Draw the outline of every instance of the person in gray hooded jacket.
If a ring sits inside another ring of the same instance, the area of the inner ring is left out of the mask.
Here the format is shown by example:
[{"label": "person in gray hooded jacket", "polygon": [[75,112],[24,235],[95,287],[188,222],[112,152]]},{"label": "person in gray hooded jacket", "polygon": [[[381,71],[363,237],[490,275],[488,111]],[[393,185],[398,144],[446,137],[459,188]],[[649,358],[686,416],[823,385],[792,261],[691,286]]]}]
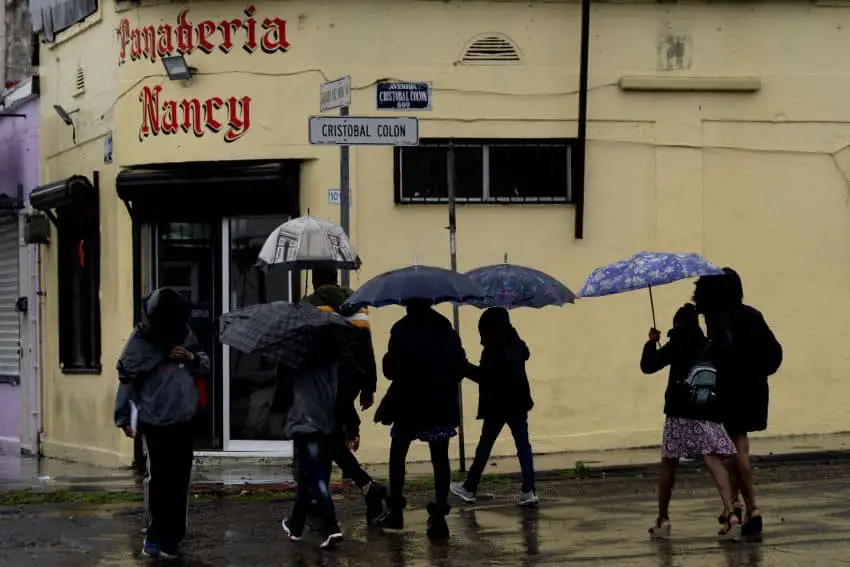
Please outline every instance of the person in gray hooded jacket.
[{"label": "person in gray hooded jacket", "polygon": [[131,425],[131,402],[138,410],[138,424],[148,456],[147,475],[145,479],[145,495],[147,531],[142,554],[150,557],[177,558],[181,556],[180,545],[185,535],[189,487],[193,456],[193,435],[192,420],[197,411],[199,396],[194,380],[194,376],[207,374],[211,368],[209,358],[200,348],[188,325],[190,306],[173,288],[159,288],[142,300],[142,319],[128,339],[117,364],[119,383],[114,414],[115,424],[132,438],[137,432]]}]

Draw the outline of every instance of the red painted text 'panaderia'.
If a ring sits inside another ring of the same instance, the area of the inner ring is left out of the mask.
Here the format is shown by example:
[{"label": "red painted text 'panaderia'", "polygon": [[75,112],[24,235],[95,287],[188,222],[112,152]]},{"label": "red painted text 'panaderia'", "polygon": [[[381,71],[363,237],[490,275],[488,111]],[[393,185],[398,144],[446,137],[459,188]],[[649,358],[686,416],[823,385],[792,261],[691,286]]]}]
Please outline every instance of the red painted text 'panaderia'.
[{"label": "red painted text 'panaderia'", "polygon": [[177,53],[187,55],[197,49],[206,54],[210,54],[217,48],[225,53],[230,53],[234,46],[241,46],[247,53],[252,54],[259,48],[265,53],[270,54],[287,51],[290,45],[286,35],[286,20],[276,17],[261,20],[255,19],[256,8],[250,4],[244,11],[244,18],[218,21],[202,20],[195,24],[188,20],[188,9],[182,10],[178,15],[176,25],[164,24],[133,27],[128,18],[122,18],[117,31],[120,43],[119,63],[124,63],[128,58],[133,61],[145,59],[154,62],[159,58]]},{"label": "red painted text 'panaderia'", "polygon": [[172,100],[161,100],[162,86],[157,85],[152,87],[144,86],[141,91],[139,99],[142,104],[142,120],[138,139],[142,141],[149,136],[176,134],[180,129],[201,138],[206,132],[219,133],[224,129],[224,141],[230,143],[241,139],[251,127],[251,98],[247,96],[226,98],[214,97],[204,100],[189,98],[178,101]]}]

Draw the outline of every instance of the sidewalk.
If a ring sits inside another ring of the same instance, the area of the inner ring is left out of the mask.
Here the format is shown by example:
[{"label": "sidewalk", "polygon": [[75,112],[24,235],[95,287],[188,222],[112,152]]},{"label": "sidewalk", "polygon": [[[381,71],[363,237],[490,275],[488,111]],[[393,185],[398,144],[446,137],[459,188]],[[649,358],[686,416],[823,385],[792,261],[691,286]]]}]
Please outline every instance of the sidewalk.
[{"label": "sidewalk", "polygon": [[[130,469],[108,469],[49,459],[38,459],[0,453],[0,491],[37,490],[129,491],[138,489],[138,480]],[[659,458],[659,448],[650,448],[535,455],[535,466],[541,478],[559,476],[565,471],[578,469],[592,476],[639,474],[649,467],[653,469]],[[226,460],[213,464],[196,464],[193,473],[193,489],[198,491],[264,489],[288,489],[294,485],[289,459],[280,459],[279,463],[267,464],[270,459],[263,459],[264,464]],[[758,439],[751,440],[754,463],[773,463],[821,460],[850,460],[850,433],[830,435]],[[492,458],[484,474],[490,475],[519,475],[518,461],[513,456]],[[408,479],[429,478],[432,474],[430,462],[408,463]],[[388,478],[388,468],[385,464],[363,465],[369,473],[380,480]],[[458,469],[456,461],[452,468]]]}]

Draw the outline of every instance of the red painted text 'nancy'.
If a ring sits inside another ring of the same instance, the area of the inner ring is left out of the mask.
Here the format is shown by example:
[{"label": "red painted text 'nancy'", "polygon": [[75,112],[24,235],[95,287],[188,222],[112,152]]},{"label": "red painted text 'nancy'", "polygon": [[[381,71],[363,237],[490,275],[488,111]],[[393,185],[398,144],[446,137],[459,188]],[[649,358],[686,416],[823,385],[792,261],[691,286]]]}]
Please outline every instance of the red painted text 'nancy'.
[{"label": "red painted text 'nancy'", "polygon": [[161,100],[162,85],[153,87],[143,86],[139,98],[142,105],[142,121],[139,133],[140,142],[152,135],[156,136],[161,133],[165,135],[176,134],[180,130],[200,138],[206,131],[217,133],[224,129],[224,141],[230,143],[241,139],[251,127],[250,105],[252,100],[249,96],[225,98],[215,97],[204,100],[193,98],[178,100]]},{"label": "red painted text 'nancy'", "polygon": [[176,25],[164,24],[133,27],[127,18],[122,18],[117,31],[120,43],[119,63],[124,63],[128,58],[133,61],[145,59],[154,62],[159,58],[177,53],[187,55],[197,49],[206,54],[212,53],[216,48],[228,54],[235,46],[239,46],[248,53],[252,54],[259,48],[264,52],[269,54],[287,51],[290,45],[286,35],[286,20],[277,17],[260,20],[254,18],[257,9],[251,4],[244,11],[245,17],[219,21],[205,20],[194,23],[188,20],[188,8],[181,11],[177,18]]}]

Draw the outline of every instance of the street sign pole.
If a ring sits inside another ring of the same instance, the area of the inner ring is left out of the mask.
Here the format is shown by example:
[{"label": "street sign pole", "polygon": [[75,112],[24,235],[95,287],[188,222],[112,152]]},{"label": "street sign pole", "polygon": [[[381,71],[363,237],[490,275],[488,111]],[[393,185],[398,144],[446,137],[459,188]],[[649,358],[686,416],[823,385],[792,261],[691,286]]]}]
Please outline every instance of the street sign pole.
[{"label": "street sign pole", "polygon": [[[340,223],[341,227],[347,236],[351,239],[350,228],[350,197],[349,174],[349,145],[340,145]],[[343,270],[341,282],[343,287],[347,288],[350,287],[350,270]],[[349,106],[342,106],[340,109],[340,116],[349,116]]]},{"label": "street sign pole", "polygon": [[[456,190],[455,186],[456,178],[454,143],[450,138],[447,159],[447,178],[449,221],[449,238],[451,270],[457,273],[456,234]],[[465,457],[465,443],[463,409],[463,394],[462,382],[458,384],[459,406],[459,428],[458,435],[460,472],[466,472]],[[459,313],[459,308],[457,303],[453,303],[453,322],[455,331],[460,334]]]}]

